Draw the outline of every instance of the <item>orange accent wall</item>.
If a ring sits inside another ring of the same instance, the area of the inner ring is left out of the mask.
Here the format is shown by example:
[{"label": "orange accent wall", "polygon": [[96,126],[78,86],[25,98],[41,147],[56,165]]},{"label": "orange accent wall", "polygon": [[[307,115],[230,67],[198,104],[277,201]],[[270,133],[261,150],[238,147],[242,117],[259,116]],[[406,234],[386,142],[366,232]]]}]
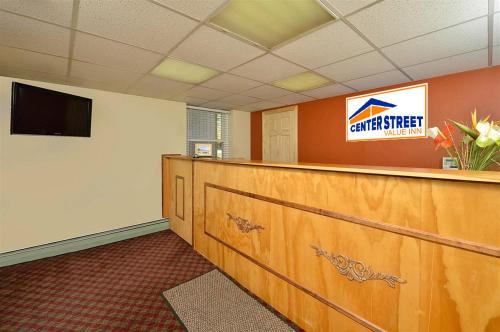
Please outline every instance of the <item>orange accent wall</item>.
[{"label": "orange accent wall", "polygon": [[[360,142],[345,142],[345,98],[347,97],[425,82],[429,83],[428,116],[428,123],[430,127],[441,126],[444,120],[451,119],[466,122],[470,122],[470,113],[475,107],[481,117],[491,114],[493,119],[500,120],[500,66],[496,66],[478,70],[443,76],[430,79],[346,95],[339,96],[298,104],[298,159],[301,162],[410,167],[441,168],[441,159],[445,154],[444,150],[435,151],[432,140],[427,138]],[[251,157],[255,160],[262,160],[262,111],[251,113]]]},{"label": "orange accent wall", "polygon": [[251,113],[251,158],[253,160],[262,160],[262,111],[261,111]]}]

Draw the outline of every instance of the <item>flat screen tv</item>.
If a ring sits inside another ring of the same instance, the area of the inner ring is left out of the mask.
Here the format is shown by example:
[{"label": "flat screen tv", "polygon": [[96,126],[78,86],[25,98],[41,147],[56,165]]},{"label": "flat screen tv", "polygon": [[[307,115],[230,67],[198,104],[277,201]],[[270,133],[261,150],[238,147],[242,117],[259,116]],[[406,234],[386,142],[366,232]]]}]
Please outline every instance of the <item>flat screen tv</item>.
[{"label": "flat screen tv", "polygon": [[44,135],[73,136],[86,137],[90,137],[91,129],[92,100],[87,98],[45,89],[16,82],[13,82],[12,87],[11,122],[11,134]]}]

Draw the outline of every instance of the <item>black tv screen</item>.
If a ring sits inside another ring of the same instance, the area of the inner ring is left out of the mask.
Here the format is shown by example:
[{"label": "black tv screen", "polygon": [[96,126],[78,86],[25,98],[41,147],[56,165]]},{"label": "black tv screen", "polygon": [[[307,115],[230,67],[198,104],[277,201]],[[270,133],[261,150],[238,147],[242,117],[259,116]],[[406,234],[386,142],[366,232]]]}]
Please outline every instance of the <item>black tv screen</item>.
[{"label": "black tv screen", "polygon": [[68,136],[90,137],[91,129],[92,100],[87,98],[45,89],[16,82],[12,83],[11,128],[11,134],[51,135]]}]

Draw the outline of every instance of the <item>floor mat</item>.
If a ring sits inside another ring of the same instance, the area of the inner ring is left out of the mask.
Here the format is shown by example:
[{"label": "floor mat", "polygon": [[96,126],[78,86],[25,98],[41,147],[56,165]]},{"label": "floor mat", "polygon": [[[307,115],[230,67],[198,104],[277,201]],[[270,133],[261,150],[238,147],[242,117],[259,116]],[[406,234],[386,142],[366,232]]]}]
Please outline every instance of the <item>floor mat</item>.
[{"label": "floor mat", "polygon": [[293,331],[297,330],[289,323],[283,320],[268,309],[218,270],[214,270],[167,290],[163,294],[166,300],[188,331],[285,331]]}]

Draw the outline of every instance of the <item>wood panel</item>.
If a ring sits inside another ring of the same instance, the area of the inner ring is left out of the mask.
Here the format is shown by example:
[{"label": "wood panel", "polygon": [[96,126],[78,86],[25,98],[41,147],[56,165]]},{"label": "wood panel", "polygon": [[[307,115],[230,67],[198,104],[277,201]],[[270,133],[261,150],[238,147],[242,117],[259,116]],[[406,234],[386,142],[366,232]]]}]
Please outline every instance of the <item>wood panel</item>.
[{"label": "wood panel", "polygon": [[193,170],[193,164],[191,160],[185,159],[170,159],[169,174],[170,179],[173,179],[170,184],[170,205],[175,210],[170,213],[170,229],[190,244],[193,245],[193,227],[192,210],[193,204],[192,200]]},{"label": "wood panel", "polygon": [[177,175],[176,174],[175,183],[175,214],[179,219],[184,220],[185,204],[185,199],[189,199],[185,196],[185,184],[184,177]]},{"label": "wood panel", "polygon": [[[493,183],[500,184],[500,172],[496,171],[475,171],[451,170],[420,168],[398,167],[368,166],[337,164],[304,163],[300,162],[288,163],[273,162],[269,161],[225,159],[226,160],[209,160],[206,159],[202,162],[211,162],[221,164],[241,165],[272,168],[287,169],[310,170],[343,173],[365,174],[391,176],[396,177],[405,177],[429,179],[434,179],[472,182]],[[172,157],[185,159],[188,157]]]},{"label": "wood panel", "polygon": [[[195,162],[195,248],[255,293],[305,329],[317,331],[379,329],[407,331],[473,331],[498,329],[500,320],[500,296],[497,285],[500,280],[500,266],[498,257],[500,209],[496,208],[500,191],[500,186],[492,184],[354,174]],[[310,242],[316,242],[329,253],[340,253],[362,261],[378,271],[401,276],[408,282],[393,289],[381,281],[354,282],[346,280],[330,262],[310,249]],[[380,228],[354,223],[330,216],[276,204],[282,201],[307,206],[322,211],[330,211],[375,222]],[[426,232],[440,239],[454,239],[461,243],[472,243],[477,246],[464,250],[451,244],[385,230],[384,227],[397,227],[419,233]],[[262,225],[266,230],[233,235],[235,223],[229,220],[225,212]],[[216,194],[207,189],[207,211],[204,202],[207,183],[248,193],[246,197],[230,192]],[[204,233],[205,212],[210,221],[225,223],[225,228],[217,231],[207,228],[212,237]],[[280,201],[261,203],[260,195]],[[321,297],[339,307],[335,308],[322,302]],[[478,210],[477,204],[484,201],[484,209]],[[447,213],[453,200],[454,212]]]},{"label": "wood panel", "polygon": [[[313,214],[293,207],[285,207],[274,200],[258,197],[250,193],[236,193],[206,184],[206,198],[205,233],[262,266],[286,280],[300,286],[315,297],[323,296],[328,300],[324,302],[333,308],[346,311],[367,327],[376,329],[378,325],[366,323],[368,316],[372,322],[375,318],[373,308],[365,305],[365,299],[370,298],[374,303],[378,299],[385,310],[380,312],[380,319],[389,320],[378,324],[384,326],[398,326],[399,330],[412,326],[424,310],[417,301],[410,301],[405,307],[404,322],[399,323],[397,315],[385,315],[386,311],[397,312],[402,291],[406,297],[418,300],[421,295],[419,289],[440,289],[427,276],[419,273],[414,274],[415,270],[424,270],[432,259],[432,250],[443,250],[432,244],[428,244],[418,239],[350,223],[329,217],[327,212]],[[392,289],[388,281],[393,281],[384,274],[380,280],[367,280],[362,285],[345,278],[327,259],[314,259],[316,251],[311,248],[312,244],[333,252],[358,260],[373,268],[374,273],[379,272],[393,276],[401,275],[407,282]],[[500,272],[494,265],[495,259],[482,254],[479,247],[475,257],[459,252],[451,252],[451,256],[459,256],[461,262],[475,262],[475,266],[468,266],[468,276],[461,276],[463,282],[470,283],[479,278],[484,286],[495,284]],[[459,283],[455,290],[464,293],[467,306],[475,311],[483,305],[484,299],[473,295],[470,289],[461,290]],[[227,212],[232,216],[238,216],[242,230],[235,221],[227,217]],[[333,287],[325,286],[317,280],[328,279]],[[355,238],[361,238],[360,243],[353,247],[351,242]],[[413,247],[413,250],[401,250],[401,246],[406,245]],[[342,299],[334,296],[339,292],[346,295]],[[323,234],[341,234],[342,236],[330,237]],[[450,275],[448,281],[454,280],[456,275]],[[249,226],[262,227],[252,230]],[[453,262],[448,262],[447,267],[453,266]],[[394,270],[399,273],[386,273]]]},{"label": "wood panel", "polygon": [[[392,225],[439,235],[443,237],[487,245],[496,248],[500,247],[500,223],[491,220],[500,220],[500,211],[497,207],[500,193],[500,185],[493,183],[482,183],[411,178],[390,176],[332,172],[237,165],[200,161],[198,166],[210,174],[210,182],[226,187],[250,192],[327,211],[333,211],[346,216],[353,216],[385,225]],[[479,212],[476,206],[482,206]]]},{"label": "wood panel", "polygon": [[169,170],[170,161],[167,156],[162,156],[162,218],[168,219],[170,215],[170,168]]},{"label": "wood panel", "polygon": [[170,196],[171,179],[170,178],[170,158],[177,158],[181,155],[177,154],[163,154],[161,160],[162,182],[162,217],[166,219],[170,217],[171,210],[170,201],[171,201]]}]

